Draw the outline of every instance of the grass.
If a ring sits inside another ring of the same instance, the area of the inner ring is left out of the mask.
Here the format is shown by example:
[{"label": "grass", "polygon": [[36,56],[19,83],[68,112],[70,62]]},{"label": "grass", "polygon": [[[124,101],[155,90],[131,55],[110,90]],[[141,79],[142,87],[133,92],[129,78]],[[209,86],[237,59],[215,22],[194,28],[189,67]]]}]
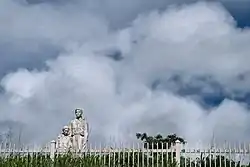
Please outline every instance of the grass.
[{"label": "grass", "polygon": [[[23,155],[19,153],[9,155],[4,157],[0,155],[0,167],[177,167],[177,163],[172,159],[170,155],[166,154],[156,153],[152,154],[149,156],[141,152],[130,153],[126,152],[114,153],[98,155],[84,154],[80,155],[68,153],[55,155],[53,162],[48,154],[42,153],[30,153],[27,155]],[[242,165],[238,162],[233,161],[226,158],[222,156],[217,156],[210,159],[209,156],[200,159],[200,160],[193,161],[188,158],[181,157],[180,162],[180,167],[231,167],[250,167],[250,165]]]},{"label": "grass", "polygon": [[175,162],[170,163],[171,159],[167,160],[167,156],[158,154],[158,156],[154,155],[154,158],[147,157],[141,153],[127,154],[129,153],[115,153],[107,155],[85,155],[81,156],[73,154],[56,155],[53,162],[49,156],[41,153],[33,154],[32,153],[27,155],[13,154],[6,157],[0,157],[0,167],[102,167],[106,166],[111,167],[143,167],[147,166],[148,167],[157,166],[172,167],[177,167]]}]

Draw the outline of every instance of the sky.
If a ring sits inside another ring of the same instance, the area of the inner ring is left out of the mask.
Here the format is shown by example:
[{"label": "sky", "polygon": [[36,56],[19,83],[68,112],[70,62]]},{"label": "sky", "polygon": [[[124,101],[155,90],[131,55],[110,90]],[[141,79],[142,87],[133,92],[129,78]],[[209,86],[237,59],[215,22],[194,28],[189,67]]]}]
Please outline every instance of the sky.
[{"label": "sky", "polygon": [[146,132],[151,135],[161,134],[165,135],[173,133],[183,137],[190,143],[202,142],[209,143],[213,139],[219,142],[224,141],[235,142],[240,140],[246,142],[250,140],[249,106],[250,102],[250,91],[248,86],[250,81],[249,50],[250,35],[249,26],[250,0],[201,1],[187,0],[108,0],[104,1],[98,0],[1,0],[0,6],[0,127],[3,134],[11,128],[13,140],[21,139],[22,143],[44,143],[56,138],[62,127],[74,118],[74,108],[84,108],[84,114],[90,125],[90,142],[102,142],[119,141],[128,142],[136,140],[135,133],[140,132]]}]

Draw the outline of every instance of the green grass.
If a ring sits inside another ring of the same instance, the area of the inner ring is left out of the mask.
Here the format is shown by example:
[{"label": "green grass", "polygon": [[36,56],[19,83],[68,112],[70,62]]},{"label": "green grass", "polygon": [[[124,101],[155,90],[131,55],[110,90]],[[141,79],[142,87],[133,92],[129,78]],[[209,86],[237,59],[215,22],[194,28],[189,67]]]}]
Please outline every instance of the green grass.
[{"label": "green grass", "polygon": [[[172,160],[170,155],[166,154],[156,153],[152,155],[147,156],[141,152],[132,153],[124,152],[119,153],[112,153],[104,155],[93,155],[89,154],[81,155],[66,153],[68,154],[55,155],[54,160],[51,160],[49,154],[38,153],[34,154],[31,153],[27,155],[15,154],[9,155],[5,157],[0,157],[0,167],[134,167],[177,167],[176,161]],[[192,162],[189,158],[185,158],[181,157],[180,167],[238,167],[250,167],[250,165],[246,165],[244,166],[238,162],[233,161],[226,158],[222,156],[217,156],[210,159],[208,155],[208,157],[202,158]]]},{"label": "green grass", "polygon": [[153,162],[151,158],[146,156],[141,153],[128,154],[128,153],[112,153],[108,155],[93,156],[95,155],[87,155],[79,156],[74,154],[70,154],[56,155],[53,162],[48,155],[38,154],[30,154],[25,156],[23,155],[10,155],[7,157],[0,157],[0,167],[107,167],[105,166],[112,167],[143,167],[147,166],[148,167],[157,166],[158,162],[158,166],[171,167],[176,167],[176,162],[170,163],[171,159],[167,160],[167,156],[158,154],[158,156],[154,155]]}]

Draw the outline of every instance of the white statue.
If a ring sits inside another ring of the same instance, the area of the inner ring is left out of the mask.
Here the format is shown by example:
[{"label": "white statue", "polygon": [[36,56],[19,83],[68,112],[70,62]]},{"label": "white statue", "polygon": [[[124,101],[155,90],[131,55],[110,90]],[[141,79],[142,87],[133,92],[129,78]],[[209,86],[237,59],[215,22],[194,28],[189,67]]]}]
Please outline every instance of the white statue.
[{"label": "white statue", "polygon": [[72,143],[70,134],[70,130],[68,126],[64,126],[62,130],[62,132],[58,137],[56,143],[56,150],[59,152],[65,152],[69,151],[72,147]]},{"label": "white statue", "polygon": [[81,150],[86,148],[87,143],[88,139],[88,124],[85,118],[84,116],[83,118],[83,110],[81,109],[75,109],[75,114],[76,118],[70,122],[70,132],[72,139],[73,149],[76,151],[81,151]]}]

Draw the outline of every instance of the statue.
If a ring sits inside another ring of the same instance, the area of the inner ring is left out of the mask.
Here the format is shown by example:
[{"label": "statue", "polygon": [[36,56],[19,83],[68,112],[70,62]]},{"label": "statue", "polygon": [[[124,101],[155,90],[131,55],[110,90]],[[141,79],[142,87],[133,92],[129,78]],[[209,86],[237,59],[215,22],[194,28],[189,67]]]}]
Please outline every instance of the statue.
[{"label": "statue", "polygon": [[75,151],[81,151],[81,150],[86,148],[86,146],[88,139],[88,125],[86,121],[85,117],[83,117],[83,110],[81,109],[75,109],[75,114],[76,118],[70,122],[70,132],[72,144]]},{"label": "statue", "polygon": [[60,152],[65,152],[69,151],[72,147],[71,137],[70,134],[70,130],[68,126],[64,126],[62,130],[62,133],[58,136],[56,144],[56,150]]}]

